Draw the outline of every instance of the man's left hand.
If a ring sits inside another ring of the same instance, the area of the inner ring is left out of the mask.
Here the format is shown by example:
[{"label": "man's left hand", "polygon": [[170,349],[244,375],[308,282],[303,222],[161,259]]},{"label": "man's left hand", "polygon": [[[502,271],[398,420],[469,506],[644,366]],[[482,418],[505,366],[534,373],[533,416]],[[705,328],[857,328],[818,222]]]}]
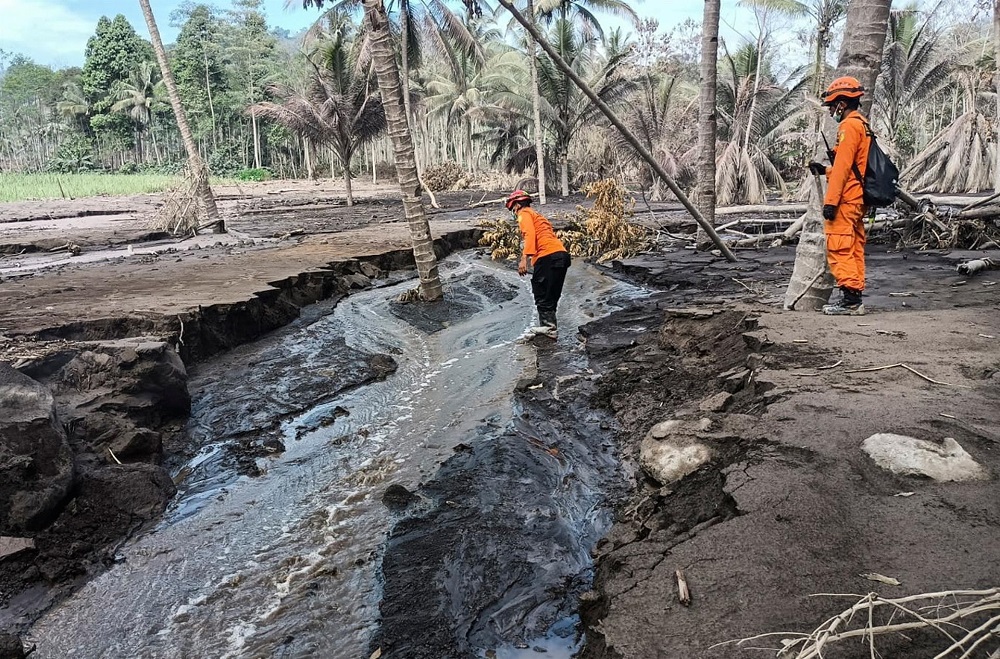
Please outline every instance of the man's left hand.
[{"label": "man's left hand", "polygon": [[836,216],[836,206],[827,204],[823,206],[822,213],[825,220],[829,221],[833,221]]}]

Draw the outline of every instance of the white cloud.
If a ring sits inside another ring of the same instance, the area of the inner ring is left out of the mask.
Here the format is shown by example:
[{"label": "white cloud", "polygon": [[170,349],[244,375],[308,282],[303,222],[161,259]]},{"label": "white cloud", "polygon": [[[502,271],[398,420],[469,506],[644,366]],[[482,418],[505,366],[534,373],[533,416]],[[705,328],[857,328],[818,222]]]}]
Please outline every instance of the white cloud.
[{"label": "white cloud", "polygon": [[63,5],[49,0],[0,0],[0,50],[25,54],[39,63],[57,66],[82,65],[87,40],[95,30],[95,21],[78,14]]}]

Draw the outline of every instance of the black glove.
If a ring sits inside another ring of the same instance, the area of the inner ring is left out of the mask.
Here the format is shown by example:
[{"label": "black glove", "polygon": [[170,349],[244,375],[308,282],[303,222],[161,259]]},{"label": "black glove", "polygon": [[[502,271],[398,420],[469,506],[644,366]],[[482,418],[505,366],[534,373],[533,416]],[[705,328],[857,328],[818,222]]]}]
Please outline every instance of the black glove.
[{"label": "black glove", "polygon": [[821,176],[826,174],[826,168],[823,164],[813,161],[808,164],[808,169],[812,174],[817,176]]},{"label": "black glove", "polygon": [[835,219],[837,206],[827,204],[823,206],[822,213],[824,219],[828,221],[832,221]]}]

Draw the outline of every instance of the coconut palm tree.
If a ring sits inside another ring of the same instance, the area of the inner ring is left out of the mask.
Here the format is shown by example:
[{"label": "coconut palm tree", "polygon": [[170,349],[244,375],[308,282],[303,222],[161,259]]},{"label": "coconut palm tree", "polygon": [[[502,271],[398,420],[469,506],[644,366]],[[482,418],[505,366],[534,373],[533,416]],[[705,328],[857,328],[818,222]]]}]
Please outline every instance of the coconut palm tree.
[{"label": "coconut palm tree", "polygon": [[[539,89],[543,100],[542,107],[543,121],[547,122],[549,131],[553,138],[553,148],[559,167],[560,185],[563,196],[569,195],[569,176],[568,157],[570,145],[579,130],[596,120],[601,112],[549,58],[539,59]],[[557,20],[551,31],[549,41],[577,75],[581,76],[604,102],[612,107],[624,102],[635,88],[635,82],[617,74],[627,53],[610,48],[603,54],[598,51],[598,37],[577,30],[569,20]],[[521,110],[526,113],[530,109],[525,102]]]},{"label": "coconut palm tree", "polygon": [[158,83],[155,79],[154,66],[152,62],[142,61],[137,68],[130,73],[128,80],[120,82],[112,93],[115,101],[111,107],[112,112],[119,112],[127,114],[133,121],[136,131],[136,150],[137,162],[141,162],[143,157],[143,135],[150,130],[155,105],[158,101],[160,96],[157,92]]},{"label": "coconut palm tree", "polygon": [[196,193],[208,218],[215,223],[214,230],[220,233],[226,231],[225,224],[219,216],[214,196],[210,187],[208,171],[195,143],[167,58],[155,19],[151,9],[149,0],[139,0],[142,11],[149,30],[153,48],[182,139],[188,156],[189,166],[195,181]]},{"label": "coconut palm tree", "polygon": [[781,146],[801,137],[804,108],[797,101],[810,82],[801,69],[793,71],[785,82],[779,82],[772,77],[770,61],[764,59],[753,43],[748,43],[735,53],[726,53],[722,63],[718,92],[718,109],[725,141],[717,160],[716,204],[723,205],[738,203],[760,203],[765,201],[768,189],[774,187],[785,193],[787,188],[774,160]]},{"label": "coconut palm tree", "polygon": [[987,87],[988,74],[977,59],[978,48],[973,43],[963,61],[955,66],[953,78],[961,94],[960,106],[964,111],[915,156],[901,174],[901,180],[911,189],[958,193],[977,192],[993,188],[993,172],[996,144],[994,140],[993,120],[981,111],[991,100],[992,90]]},{"label": "coconut palm tree", "polygon": [[62,99],[56,103],[56,108],[60,116],[76,125],[83,133],[89,129],[89,118],[90,106],[78,84],[71,82],[64,85]]},{"label": "coconut palm tree", "polygon": [[[421,187],[417,169],[411,132],[405,110],[399,71],[396,61],[389,20],[383,0],[363,0],[373,62],[382,98],[388,130],[392,142],[398,179],[406,218],[409,226],[416,265],[420,282],[420,297],[427,302],[441,299],[443,292],[433,246],[433,241],[421,198]],[[302,0],[304,9],[311,7],[322,8],[325,0]]]},{"label": "coconut palm tree", "polygon": [[903,165],[913,155],[916,137],[916,110],[922,103],[938,94],[950,81],[952,62],[942,54],[938,32],[930,25],[931,15],[921,22],[916,5],[911,5],[905,9],[891,11],[889,21],[889,29],[875,103],[878,133],[897,155]]},{"label": "coconut palm tree", "polygon": [[257,116],[273,120],[317,146],[330,146],[342,164],[348,207],[354,204],[351,180],[351,161],[357,149],[384,133],[386,126],[385,114],[369,58],[362,48],[362,39],[352,39],[349,33],[350,23],[343,22],[310,59],[313,68],[304,91],[298,91],[288,86],[271,86],[271,93],[281,100],[280,102],[261,102],[249,108]]}]

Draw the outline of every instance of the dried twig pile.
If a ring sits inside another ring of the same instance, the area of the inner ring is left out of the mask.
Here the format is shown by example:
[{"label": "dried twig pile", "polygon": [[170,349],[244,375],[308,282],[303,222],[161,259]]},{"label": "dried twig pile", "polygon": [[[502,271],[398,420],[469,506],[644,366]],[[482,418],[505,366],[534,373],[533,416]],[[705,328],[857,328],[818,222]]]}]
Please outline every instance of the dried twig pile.
[{"label": "dried twig pile", "polygon": [[454,162],[450,161],[427,167],[424,171],[422,177],[423,182],[429,190],[436,192],[448,190],[456,187],[460,181],[468,181],[470,177],[461,166]]},{"label": "dried twig pile", "polygon": [[155,229],[167,232],[174,236],[185,235],[189,233],[195,233],[199,225],[199,219],[201,214],[200,203],[198,197],[199,181],[189,170],[185,170],[183,182],[166,195],[164,204],[155,217],[153,225]]},{"label": "dried twig pile", "polygon": [[935,631],[941,635],[941,649],[933,659],[1000,658],[1000,587],[983,590],[954,590],[885,599],[876,593],[865,595],[829,595],[859,599],[854,605],[825,621],[810,633],[795,634],[784,632],[765,634],[737,641],[737,645],[742,646],[778,636],[783,647],[775,649],[781,659],[820,659],[830,645],[850,639],[859,639],[868,645],[872,656],[880,656],[876,648],[876,637],[895,634],[904,635],[918,630]]},{"label": "dried twig pile", "polygon": [[653,236],[648,228],[629,222],[634,215],[635,201],[620,182],[615,179],[606,179],[585,185],[582,190],[589,197],[595,197],[593,208],[589,209],[578,207],[579,215],[566,230],[557,232],[558,236],[572,255],[595,258],[599,262],[632,257],[641,252],[653,248]]},{"label": "dried twig pile", "polygon": [[933,249],[988,249],[1000,247],[1000,216],[978,217],[976,212],[947,208],[940,208],[925,200],[913,214],[893,220],[876,221],[872,228],[871,237],[874,241],[883,238],[898,248]]}]

